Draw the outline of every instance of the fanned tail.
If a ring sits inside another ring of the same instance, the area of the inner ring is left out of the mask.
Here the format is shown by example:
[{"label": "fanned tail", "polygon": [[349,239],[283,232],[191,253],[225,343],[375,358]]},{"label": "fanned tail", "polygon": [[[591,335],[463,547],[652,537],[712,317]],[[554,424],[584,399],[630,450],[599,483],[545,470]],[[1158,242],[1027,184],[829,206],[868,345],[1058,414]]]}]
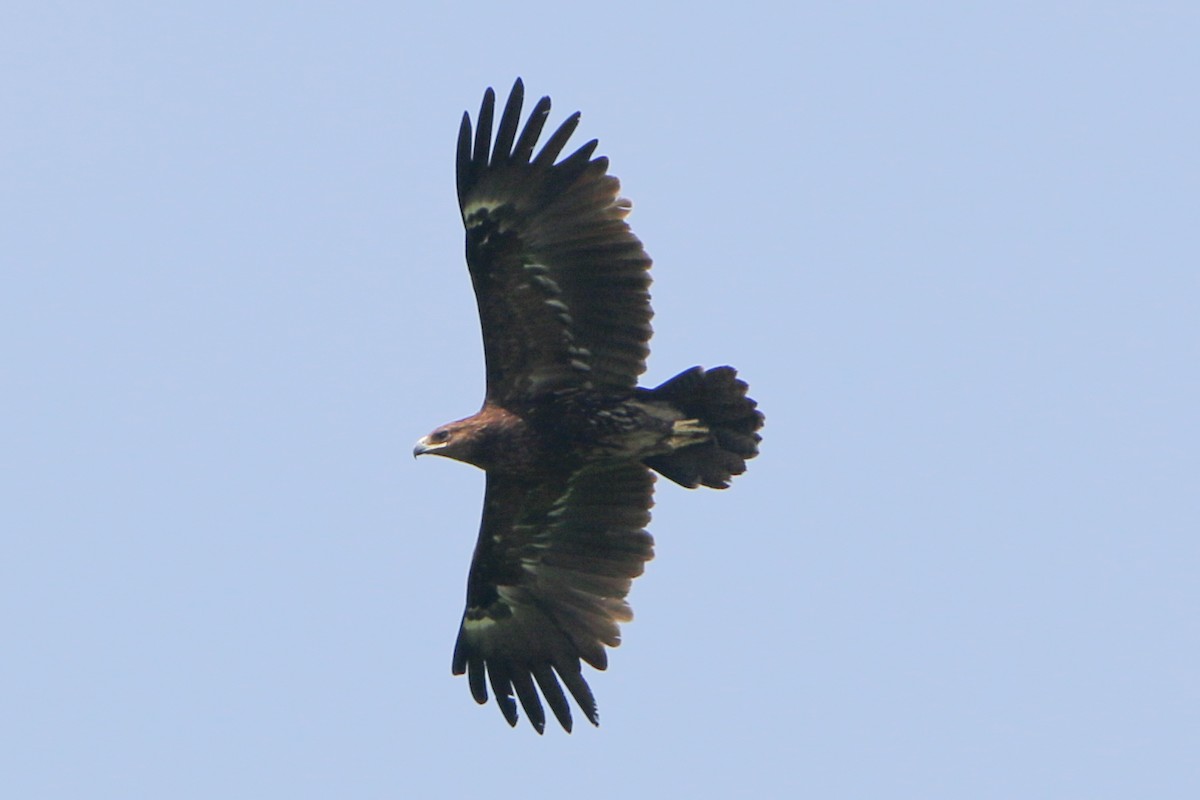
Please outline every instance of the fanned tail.
[{"label": "fanned tail", "polygon": [[747,460],[757,455],[761,437],[757,432],[763,425],[764,417],[754,400],[746,396],[748,385],[738,378],[735,368],[723,366],[707,370],[697,366],[683,372],[653,389],[638,390],[643,399],[668,402],[686,417],[674,424],[679,435],[678,448],[672,452],[645,458],[644,463],[667,478],[687,488],[703,485],[714,488],[727,488],[731,477],[745,472]]}]

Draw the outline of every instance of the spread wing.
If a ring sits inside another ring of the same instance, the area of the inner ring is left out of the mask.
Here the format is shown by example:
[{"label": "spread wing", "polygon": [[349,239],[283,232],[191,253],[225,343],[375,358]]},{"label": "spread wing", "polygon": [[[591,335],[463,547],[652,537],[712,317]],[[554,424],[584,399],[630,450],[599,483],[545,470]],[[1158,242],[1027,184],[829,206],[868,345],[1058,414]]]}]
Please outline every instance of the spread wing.
[{"label": "spread wing", "polygon": [[457,149],[457,192],[466,232],[466,255],[480,314],[487,373],[487,399],[503,406],[565,387],[633,388],[644,369],[650,335],[649,269],[651,261],[625,221],[631,205],[618,197],[619,180],[607,174],[608,158],[591,158],[598,142],[594,139],[555,163],[578,123],[580,114],[574,113],[553,133],[536,156],[532,155],[550,110],[550,98],[541,98],[517,137],[524,87],[518,78],[503,111],[493,144],[494,91],[486,91],[473,135],[470,116],[464,113]]},{"label": "spread wing", "polygon": [[518,714],[513,691],[539,734],[544,730],[545,716],[535,683],[559,722],[570,732],[573,720],[559,678],[591,722],[597,724],[596,703],[581,673],[581,659],[601,671],[608,664],[604,646],[616,647],[620,640],[618,624],[633,617],[624,597],[653,554],[653,539],[644,529],[649,522],[654,478],[640,463],[586,467],[564,479],[533,484],[489,473],[481,529],[468,580],[467,602],[453,657],[452,672],[457,675],[467,672],[472,695],[481,705],[488,700],[488,683],[509,725],[516,725]]}]

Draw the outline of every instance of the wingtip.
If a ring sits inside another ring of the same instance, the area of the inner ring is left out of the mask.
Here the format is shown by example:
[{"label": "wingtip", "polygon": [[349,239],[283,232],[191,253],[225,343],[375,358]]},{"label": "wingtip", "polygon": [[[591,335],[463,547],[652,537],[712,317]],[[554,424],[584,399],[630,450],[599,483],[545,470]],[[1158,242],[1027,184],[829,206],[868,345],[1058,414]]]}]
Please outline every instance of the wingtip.
[{"label": "wingtip", "polygon": [[517,709],[515,700],[510,696],[505,697],[497,696],[496,699],[497,704],[500,709],[502,714],[509,725],[515,728],[519,719],[519,715]]}]

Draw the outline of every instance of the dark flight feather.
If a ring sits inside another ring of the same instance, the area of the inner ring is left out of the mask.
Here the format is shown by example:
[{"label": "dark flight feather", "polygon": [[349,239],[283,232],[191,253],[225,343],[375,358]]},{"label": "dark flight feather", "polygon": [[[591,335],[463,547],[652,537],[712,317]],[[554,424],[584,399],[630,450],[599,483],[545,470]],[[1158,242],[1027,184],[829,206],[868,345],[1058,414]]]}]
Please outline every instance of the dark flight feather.
[{"label": "dark flight feather", "polygon": [[489,157],[490,133],[495,93],[486,93],[473,138],[467,116],[460,131],[457,167],[460,207],[467,230],[467,258],[479,307],[487,367],[488,399],[507,407],[567,387],[632,389],[644,368],[650,334],[649,258],[624,220],[630,205],[618,197],[619,182],[607,174],[607,158],[591,158],[598,143],[593,139],[555,165],[554,161],[579,122],[575,113],[560,126],[537,156],[530,160],[551,108],[549,98],[539,100],[514,147],[523,99],[523,85],[518,81],[504,108]]},{"label": "dark flight feather", "polygon": [[547,486],[489,475],[485,495],[485,513],[468,582],[468,597],[452,664],[454,674],[468,673],[474,699],[487,702],[482,673],[486,669],[493,694],[510,725],[517,721],[512,689],[540,732],[545,718],[531,679],[535,678],[560,722],[571,717],[551,669],[556,671],[589,719],[596,723],[594,700],[579,671],[580,659],[600,670],[608,665],[604,646],[616,646],[620,640],[618,624],[633,617],[623,598],[653,552],[653,542],[646,530],[652,498],[653,476],[644,465],[627,464],[586,467]]}]

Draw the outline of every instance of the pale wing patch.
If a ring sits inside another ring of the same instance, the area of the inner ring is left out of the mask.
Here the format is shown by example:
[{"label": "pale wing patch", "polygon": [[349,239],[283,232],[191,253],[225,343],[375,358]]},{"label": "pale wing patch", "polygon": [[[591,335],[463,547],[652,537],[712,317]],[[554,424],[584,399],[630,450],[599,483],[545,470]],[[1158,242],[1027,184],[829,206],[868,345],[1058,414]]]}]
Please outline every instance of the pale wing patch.
[{"label": "pale wing patch", "polygon": [[506,230],[504,215],[496,215],[494,212],[506,205],[505,201],[488,198],[480,198],[469,202],[462,208],[462,215],[465,226],[468,230],[477,227],[489,219],[494,219],[500,231]]}]

